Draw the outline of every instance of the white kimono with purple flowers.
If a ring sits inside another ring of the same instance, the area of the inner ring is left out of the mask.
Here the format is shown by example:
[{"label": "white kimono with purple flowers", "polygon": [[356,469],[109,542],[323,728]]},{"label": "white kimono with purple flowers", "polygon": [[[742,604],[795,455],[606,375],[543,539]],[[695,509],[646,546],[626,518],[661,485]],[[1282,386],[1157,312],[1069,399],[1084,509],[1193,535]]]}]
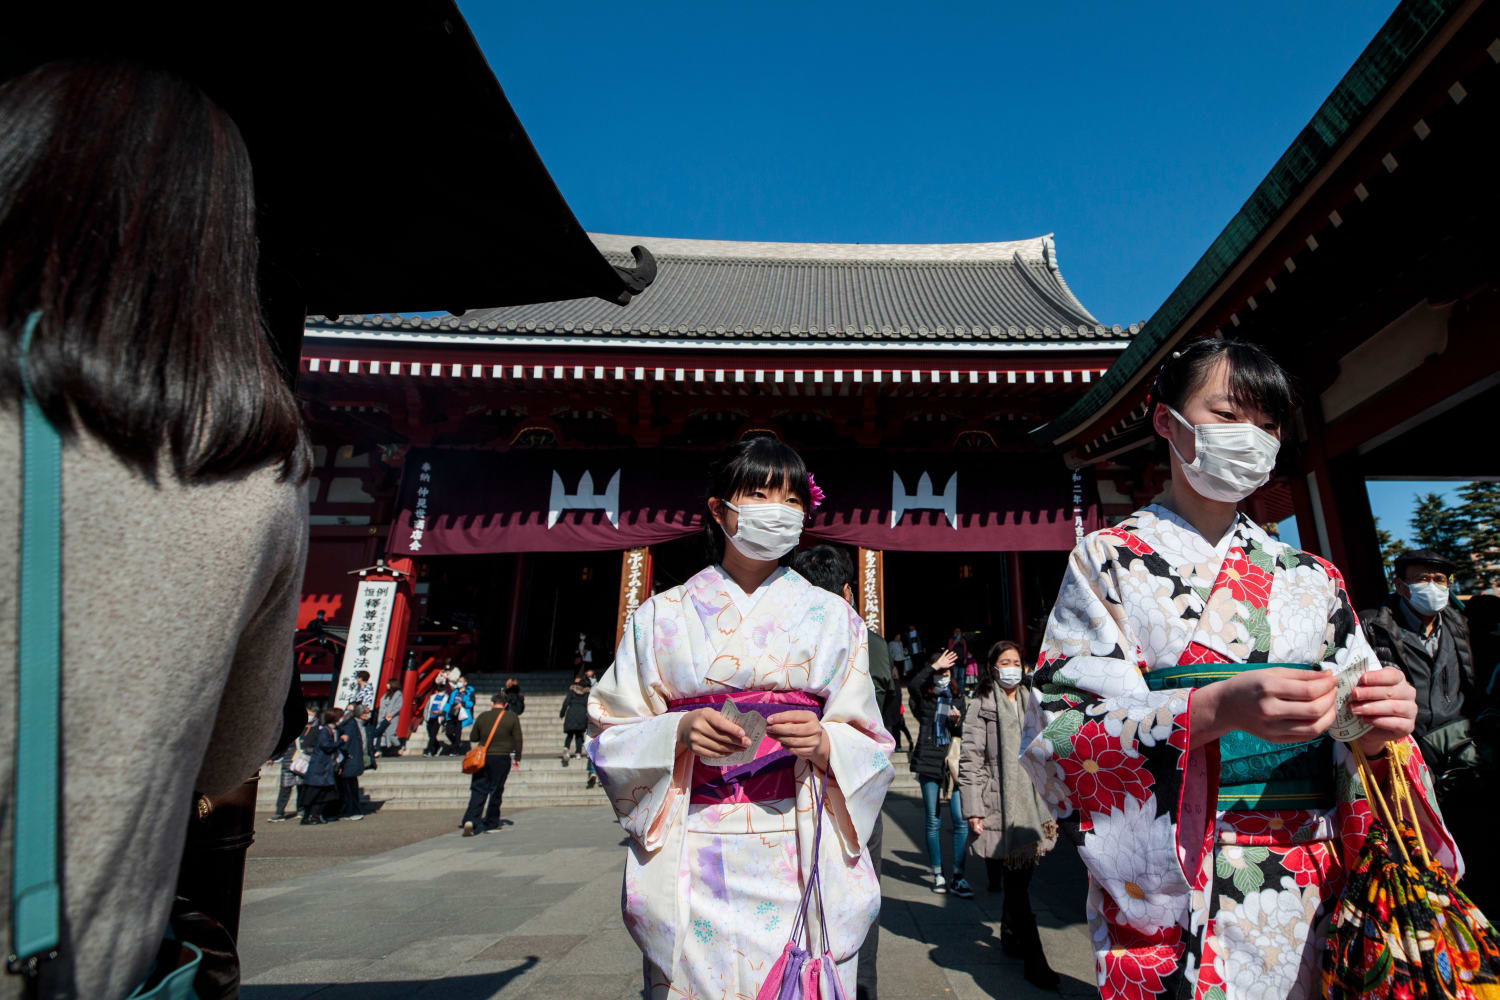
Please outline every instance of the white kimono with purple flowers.
[{"label": "white kimono with purple flowers", "polygon": [[[812,860],[814,769],[798,759],[783,771],[785,797],[756,800],[695,801],[706,777],[718,776],[676,740],[680,712],[690,700],[761,692],[763,698],[817,700],[829,739],[831,776],[820,855],[821,881],[828,904],[826,933],[845,991],[853,997],[857,951],[879,910],[879,881],[865,845],[893,776],[888,754],[894,743],[884,729],[869,676],[865,625],[845,602],[788,570],[778,570],[748,612],[736,602],[737,588],[717,566],[704,569],[686,584],[652,597],[634,613],[613,665],[591,692],[589,752],[631,842],[624,876],[623,909],[627,928],[647,959],[651,997],[753,998],[787,940]],[[821,953],[824,931],[813,918],[810,943]]]}]

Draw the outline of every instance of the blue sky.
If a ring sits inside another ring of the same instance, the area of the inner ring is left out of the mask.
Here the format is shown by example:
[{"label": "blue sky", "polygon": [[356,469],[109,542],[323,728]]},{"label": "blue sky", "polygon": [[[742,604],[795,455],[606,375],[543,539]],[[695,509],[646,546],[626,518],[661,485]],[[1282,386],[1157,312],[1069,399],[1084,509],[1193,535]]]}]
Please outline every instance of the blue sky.
[{"label": "blue sky", "polygon": [[1055,232],[1063,272],[1082,301],[1104,322],[1130,323],[1150,316],[1244,201],[1394,8],[1392,2],[1036,3],[622,3],[518,4],[460,0],[461,8],[544,161],[584,227],[597,231],[704,238],[844,242],[950,242],[1008,240]]}]

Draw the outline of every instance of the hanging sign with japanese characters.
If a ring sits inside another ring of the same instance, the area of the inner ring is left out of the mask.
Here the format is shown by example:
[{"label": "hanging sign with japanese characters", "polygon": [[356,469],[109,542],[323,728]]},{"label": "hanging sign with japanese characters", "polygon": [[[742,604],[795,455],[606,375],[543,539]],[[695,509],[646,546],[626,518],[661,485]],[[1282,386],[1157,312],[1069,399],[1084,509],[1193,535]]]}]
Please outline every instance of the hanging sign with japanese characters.
[{"label": "hanging sign with japanese characters", "polygon": [[652,555],[650,547],[636,547],[624,552],[622,560],[621,584],[617,618],[616,647],[618,645],[633,614],[650,595],[652,571]]},{"label": "hanging sign with japanese characters", "polygon": [[861,614],[867,629],[883,635],[884,588],[883,573],[883,551],[861,547],[858,551],[859,564],[857,573],[859,585],[857,600]]},{"label": "hanging sign with japanese characters", "polygon": [[378,682],[398,583],[387,580],[362,580],[358,586],[349,628],[348,641],[340,668],[332,704],[337,707],[348,705],[356,686],[355,673],[361,670],[369,671],[372,683]]}]

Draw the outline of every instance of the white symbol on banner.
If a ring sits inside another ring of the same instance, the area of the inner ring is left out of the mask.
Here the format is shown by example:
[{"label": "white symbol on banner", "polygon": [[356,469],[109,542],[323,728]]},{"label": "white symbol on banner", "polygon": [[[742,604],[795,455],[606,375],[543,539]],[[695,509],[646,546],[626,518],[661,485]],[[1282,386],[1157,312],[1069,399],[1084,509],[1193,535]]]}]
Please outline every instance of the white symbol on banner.
[{"label": "white symbol on banner", "polygon": [[603,493],[595,493],[592,475],[585,470],[580,480],[577,491],[572,494],[565,492],[562,480],[558,473],[553,471],[547,525],[549,529],[555,525],[564,510],[599,510],[605,512],[612,526],[618,529],[619,511],[619,491],[620,471],[616,470]]},{"label": "white symbol on banner", "polygon": [[930,475],[923,471],[915,494],[907,493],[899,473],[893,472],[893,487],[890,525],[893,529],[908,510],[934,510],[941,511],[952,528],[957,531],[957,472],[951,475],[940,495],[934,492]]}]

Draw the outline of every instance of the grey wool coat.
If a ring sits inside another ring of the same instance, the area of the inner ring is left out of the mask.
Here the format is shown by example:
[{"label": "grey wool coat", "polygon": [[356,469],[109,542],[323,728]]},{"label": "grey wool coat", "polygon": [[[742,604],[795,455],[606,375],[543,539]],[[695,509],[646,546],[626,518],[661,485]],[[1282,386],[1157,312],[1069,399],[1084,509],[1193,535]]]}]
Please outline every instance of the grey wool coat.
[{"label": "grey wool coat", "polygon": [[967,710],[960,753],[959,784],[965,818],[983,818],[983,833],[971,840],[969,849],[976,857],[1002,859],[1015,867],[1032,864],[1056,844],[1056,826],[1030,779],[1020,767],[1021,739],[1019,706],[1025,689],[1013,703],[1000,691],[970,700]]}]

